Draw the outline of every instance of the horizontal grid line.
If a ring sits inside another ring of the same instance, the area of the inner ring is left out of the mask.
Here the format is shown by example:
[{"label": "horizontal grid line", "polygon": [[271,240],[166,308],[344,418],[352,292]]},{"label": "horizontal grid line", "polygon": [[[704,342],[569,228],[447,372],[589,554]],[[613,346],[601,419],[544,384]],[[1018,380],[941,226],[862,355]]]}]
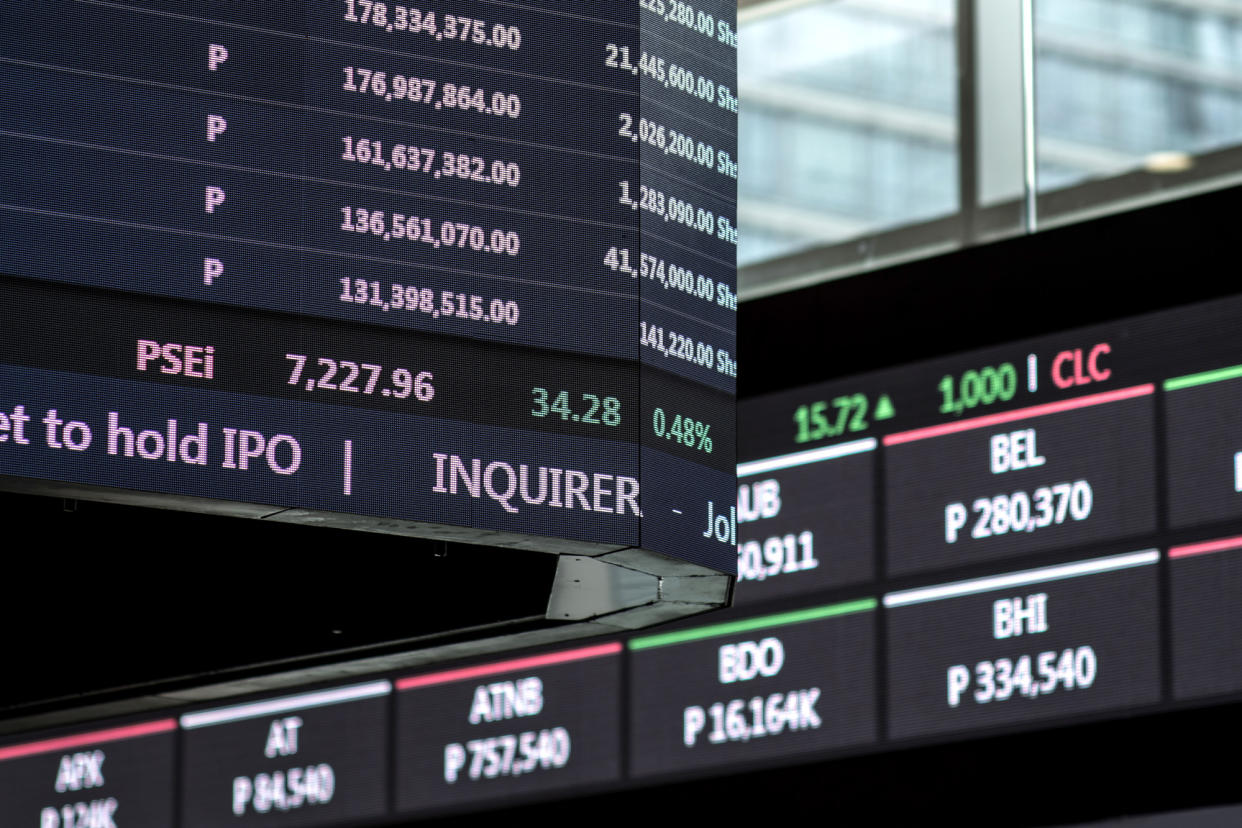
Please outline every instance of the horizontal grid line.
[{"label": "horizontal grid line", "polygon": [[875,450],[878,444],[875,438],[864,439],[753,461],[737,464],[737,477],[747,477],[767,472],[810,464]]},{"label": "horizontal grid line", "polygon": [[1064,412],[1153,394],[1155,389],[1152,383],[1022,408],[974,418],[891,434],[883,437],[884,446],[897,445],[950,434],[979,429],[1024,419]]},{"label": "horizontal grid line", "polygon": [[368,683],[219,708],[182,715],[180,721],[182,729],[193,729],[298,710],[381,697],[390,694],[393,686],[387,680]]},{"label": "horizontal grid line", "polygon": [[1176,559],[1242,548],[1242,535],[1228,538],[1170,547],[1167,554],[1170,559]]},{"label": "horizontal grid line", "polygon": [[137,738],[160,733],[170,732],[176,729],[176,719],[164,719],[141,724],[112,728],[5,747],[0,747],[0,761],[93,745]]},{"label": "horizontal grid line", "polygon": [[1023,586],[1131,568],[1156,563],[1160,557],[1157,549],[1148,549],[1142,551],[1075,562],[944,584],[936,586],[891,592],[884,595],[883,600],[886,609],[982,593],[1010,587]]},{"label": "horizontal grid line", "polygon": [[431,686],[504,673],[531,669],[586,660],[620,653],[622,649],[620,642],[611,642],[605,644],[531,657],[515,659],[475,666],[426,674],[398,680],[396,686],[399,691]]},{"label": "horizontal grid line", "polygon": [[713,625],[688,630],[631,639],[628,643],[629,649],[637,651],[713,638],[761,629],[791,625],[874,610],[878,605],[876,599],[870,597],[852,601],[739,621]]}]

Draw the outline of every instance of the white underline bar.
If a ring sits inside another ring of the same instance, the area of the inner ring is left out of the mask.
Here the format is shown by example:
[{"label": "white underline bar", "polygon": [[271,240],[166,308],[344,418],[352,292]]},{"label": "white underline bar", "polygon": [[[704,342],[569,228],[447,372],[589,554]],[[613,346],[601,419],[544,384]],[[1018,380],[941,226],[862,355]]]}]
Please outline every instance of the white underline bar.
[{"label": "white underline bar", "polygon": [[873,437],[765,459],[742,463],[737,466],[737,477],[746,477],[767,472],[799,466],[875,450],[877,446],[877,440]]},{"label": "white underline bar", "polygon": [[392,692],[392,684],[386,680],[309,693],[186,714],[179,717],[182,729],[191,729],[247,719],[269,716],[296,710],[318,707],[388,695]]},{"label": "white underline bar", "polygon": [[1152,564],[1159,560],[1159,552],[1155,548],[1143,551],[1099,558],[981,578],[889,593],[883,597],[884,607],[890,608],[980,593],[994,590],[1082,576]]}]

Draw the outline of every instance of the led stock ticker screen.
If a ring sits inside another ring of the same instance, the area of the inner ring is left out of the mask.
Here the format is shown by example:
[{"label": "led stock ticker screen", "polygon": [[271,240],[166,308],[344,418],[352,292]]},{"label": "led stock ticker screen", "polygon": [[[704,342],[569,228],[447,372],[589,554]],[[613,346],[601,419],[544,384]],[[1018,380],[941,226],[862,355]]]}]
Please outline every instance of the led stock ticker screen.
[{"label": "led stock ticker screen", "polygon": [[36,0],[0,8],[0,154],[8,171],[0,185],[0,297],[6,309],[0,372],[0,473],[7,476],[353,514],[650,549],[717,569],[732,568],[733,526],[715,528],[733,500],[735,355],[736,41],[733,4],[721,0],[503,4],[494,0],[205,2]]},{"label": "led stock ticker screen", "polygon": [[6,825],[37,825],[41,828],[168,828],[172,826],[289,826],[373,824],[386,818],[429,813],[455,806],[485,807],[511,797],[614,782],[622,778],[620,711],[622,643],[614,642],[250,700],[186,712],[176,716],[32,739],[0,747],[0,817]]},{"label": "led stock ticker screen", "polygon": [[737,605],[730,613],[805,612],[827,600],[874,600],[884,623],[853,641],[874,649],[866,656],[841,660],[848,647],[816,656],[877,677],[877,741],[897,744],[1228,698],[1242,692],[1237,605],[1242,544],[1242,367],[1234,333],[1242,314],[1242,299],[1230,298],[749,399],[740,408]]},{"label": "led stock ticker screen", "polygon": [[1227,701],[1242,698],[1242,616],[1235,610],[1242,598],[1242,365],[1235,341],[1242,296],[744,400],[737,494],[739,580],[734,607],[701,618],[561,649],[533,649],[393,675],[168,713],[163,720],[116,721],[14,737],[0,748],[0,821],[54,828],[88,825],[360,825],[905,747]]}]

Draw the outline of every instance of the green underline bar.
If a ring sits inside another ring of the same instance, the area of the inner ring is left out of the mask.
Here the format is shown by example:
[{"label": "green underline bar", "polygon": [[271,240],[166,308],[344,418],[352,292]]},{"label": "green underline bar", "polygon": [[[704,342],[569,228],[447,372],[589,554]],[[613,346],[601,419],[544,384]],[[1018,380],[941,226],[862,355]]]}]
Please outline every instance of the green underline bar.
[{"label": "green underline bar", "polygon": [[1242,365],[1235,366],[1198,373],[1169,379],[1163,382],[1164,391],[1173,391],[1206,384],[1242,377]]},{"label": "green underline bar", "polygon": [[879,605],[875,597],[755,618],[701,627],[693,629],[631,639],[627,642],[629,650],[640,650],[672,645],[710,638],[736,634],[754,630],[789,625],[827,618],[874,610]]}]

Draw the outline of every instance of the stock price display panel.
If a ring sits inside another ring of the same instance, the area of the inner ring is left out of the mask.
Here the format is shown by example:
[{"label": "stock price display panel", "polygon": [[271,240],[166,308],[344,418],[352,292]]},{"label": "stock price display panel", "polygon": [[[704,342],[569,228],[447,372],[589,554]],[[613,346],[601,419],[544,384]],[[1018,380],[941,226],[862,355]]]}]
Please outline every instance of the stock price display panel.
[{"label": "stock price display panel", "polygon": [[[750,618],[763,611],[808,612],[828,601],[875,600],[880,606],[872,651],[854,660],[864,670],[879,669],[883,722],[877,742],[899,744],[1223,699],[1242,691],[1237,603],[1242,499],[1242,369],[1235,333],[1242,318],[1242,298],[1232,297],[749,399],[740,408],[738,607],[728,612]],[[775,665],[755,655],[754,670]],[[834,654],[806,655],[825,664]]]},{"label": "stock price display panel", "polygon": [[377,676],[360,682],[244,699],[152,720],[119,721],[28,735],[13,743],[0,745],[0,824],[49,828],[168,828],[172,826],[351,826],[379,824],[455,808],[497,806],[514,797],[558,796],[613,784],[623,779],[622,643],[614,640],[566,650],[544,651],[486,663],[471,663],[413,675]]},{"label": "stock price display panel", "polygon": [[10,173],[0,185],[0,295],[6,308],[0,384],[0,469],[6,476],[393,519],[427,535],[442,527],[473,527],[494,538],[544,536],[612,548],[640,547],[718,570],[731,570],[735,357],[736,32],[727,2],[500,3],[493,0],[280,0],[274,3],[34,0],[0,10],[0,152]]},{"label": "stock price display panel", "polygon": [[[918,774],[929,775],[926,753],[977,738],[1156,712],[1213,713],[1242,697],[1242,578],[1242,426],[1236,411],[1242,373],[1235,332],[1242,317],[1242,297],[1231,297],[757,397],[744,401],[737,495],[739,580],[735,607],[698,619],[578,644],[424,667],[172,713],[14,736],[0,748],[0,813],[55,828],[147,819],[158,825],[362,825],[619,790],[649,804],[637,787],[767,768],[788,796],[819,797],[848,763],[797,765],[889,750],[885,763],[913,753]],[[980,750],[1015,786],[1050,771],[989,742]],[[1084,729],[1048,734],[1055,760],[1069,767],[1077,743],[1085,763],[1097,763],[1107,747],[1074,737]],[[720,789],[747,791],[747,781],[719,779]]]}]

